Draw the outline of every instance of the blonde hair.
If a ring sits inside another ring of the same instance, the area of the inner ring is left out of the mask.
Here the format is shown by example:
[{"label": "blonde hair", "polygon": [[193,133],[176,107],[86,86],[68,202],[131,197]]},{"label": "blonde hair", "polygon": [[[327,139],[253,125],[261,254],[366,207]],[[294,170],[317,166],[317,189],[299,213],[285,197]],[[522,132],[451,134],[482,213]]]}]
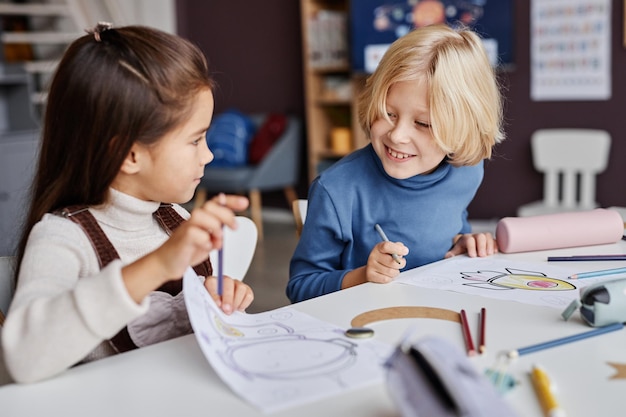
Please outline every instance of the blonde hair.
[{"label": "blonde hair", "polygon": [[474,165],[491,156],[493,146],[504,139],[502,128],[502,100],[495,74],[482,45],[480,37],[469,29],[454,29],[444,25],[433,25],[416,29],[395,41],[385,54],[376,70],[368,79],[358,101],[358,121],[369,139],[371,123],[382,117],[387,118],[386,101],[389,89],[395,83],[404,81],[423,80],[427,83],[431,128],[434,141],[448,156],[450,163],[456,166]]}]

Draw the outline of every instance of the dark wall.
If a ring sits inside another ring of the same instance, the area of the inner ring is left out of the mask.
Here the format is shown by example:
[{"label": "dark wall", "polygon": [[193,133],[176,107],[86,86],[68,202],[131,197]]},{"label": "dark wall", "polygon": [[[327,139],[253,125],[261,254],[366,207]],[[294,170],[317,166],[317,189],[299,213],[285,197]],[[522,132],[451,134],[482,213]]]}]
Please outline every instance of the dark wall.
[{"label": "dark wall", "polygon": [[[304,112],[301,26],[299,0],[177,0],[178,33],[198,44],[208,58],[210,67],[218,84],[215,94],[215,114],[233,108],[248,113],[278,112],[296,115],[304,122]],[[263,205],[290,209],[282,191],[263,192]],[[308,181],[306,175],[306,152],[304,145],[301,160],[301,177],[296,189],[300,197],[307,197]]]},{"label": "dark wall", "polygon": [[539,128],[557,128],[561,127],[606,129],[612,136],[612,146],[607,170],[597,177],[597,200],[601,206],[626,206],[626,188],[623,184],[626,177],[626,165],[623,160],[626,155],[626,138],[623,132],[623,124],[626,113],[626,49],[623,45],[624,17],[623,1],[617,0],[612,1],[612,33],[611,40],[612,62],[612,98],[606,101],[536,102],[530,100],[530,2],[526,0],[515,0],[515,56],[516,66],[513,71],[502,74],[506,100],[506,131],[508,138],[497,148],[495,157],[486,164],[485,179],[470,209],[470,218],[497,218],[514,215],[518,206],[542,198],[543,177],[532,168],[529,139],[532,133]]},{"label": "dark wall", "polygon": [[[519,205],[542,198],[542,176],[532,168],[529,140],[532,132],[540,128],[563,127],[598,128],[607,130],[612,135],[612,146],[608,169],[597,177],[597,200],[603,206],[626,206],[626,163],[622,162],[626,154],[626,139],[622,133],[622,118],[626,113],[626,49],[623,45],[623,1],[612,0],[612,99],[605,101],[575,102],[533,102],[530,98],[530,5],[528,0],[514,0],[515,23],[515,68],[508,72],[500,74],[506,101],[506,141],[497,147],[494,157],[486,163],[485,179],[470,209],[470,217],[477,219],[497,218],[514,215]],[[216,95],[216,112],[233,106],[245,112],[275,111],[290,112],[303,116],[304,106],[302,75],[299,2],[295,0],[178,0],[179,33],[200,45],[208,57],[221,88]]]},{"label": "dark wall", "polygon": [[177,0],[179,34],[198,44],[206,55],[219,86],[216,96],[216,113],[234,107],[245,112],[286,112],[302,116],[304,112],[302,73],[299,0],[271,0],[261,1],[239,0]]}]

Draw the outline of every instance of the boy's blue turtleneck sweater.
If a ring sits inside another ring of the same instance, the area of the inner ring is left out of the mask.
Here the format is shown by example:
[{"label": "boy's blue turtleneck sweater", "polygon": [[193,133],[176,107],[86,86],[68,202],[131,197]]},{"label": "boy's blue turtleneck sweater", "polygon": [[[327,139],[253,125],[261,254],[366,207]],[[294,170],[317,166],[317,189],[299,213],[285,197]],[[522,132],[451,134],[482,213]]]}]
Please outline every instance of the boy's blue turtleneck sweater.
[{"label": "boy's blue turtleneck sweater", "polygon": [[406,258],[406,270],[442,259],[452,245],[453,239],[457,234],[471,232],[467,217],[467,208],[474,196],[483,178],[483,162],[474,166],[454,167],[444,160],[434,172],[401,180],[390,177],[384,170],[381,162],[370,144],[344,158],[323,172],[310,186],[305,225],[290,264],[290,276],[286,294],[293,303],[340,290],[343,277],[349,271],[365,265],[372,249],[381,239],[374,227],[378,222],[391,241],[404,243],[410,250]]}]

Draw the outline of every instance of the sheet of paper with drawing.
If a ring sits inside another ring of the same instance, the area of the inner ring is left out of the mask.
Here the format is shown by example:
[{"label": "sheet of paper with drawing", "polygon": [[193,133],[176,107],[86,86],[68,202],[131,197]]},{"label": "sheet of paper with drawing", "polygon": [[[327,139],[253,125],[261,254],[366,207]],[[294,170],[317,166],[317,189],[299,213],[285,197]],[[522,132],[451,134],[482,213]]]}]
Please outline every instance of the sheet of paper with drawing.
[{"label": "sheet of paper with drawing", "polygon": [[569,276],[579,272],[574,265],[561,265],[503,260],[488,258],[470,258],[466,256],[458,256],[405,272],[395,282],[423,287],[449,290],[488,297],[546,306],[563,309],[573,300],[580,296],[579,288],[610,278],[606,277],[581,280],[570,280]]},{"label": "sheet of paper with drawing", "polygon": [[205,356],[217,373],[228,386],[241,397],[264,412],[272,412],[383,381],[385,376],[382,364],[391,353],[393,347],[371,339],[349,339],[344,336],[344,330],[288,307],[256,314],[236,313],[230,316],[224,315],[206,291],[200,279],[190,267],[184,275],[183,284],[186,305],[196,338]]}]

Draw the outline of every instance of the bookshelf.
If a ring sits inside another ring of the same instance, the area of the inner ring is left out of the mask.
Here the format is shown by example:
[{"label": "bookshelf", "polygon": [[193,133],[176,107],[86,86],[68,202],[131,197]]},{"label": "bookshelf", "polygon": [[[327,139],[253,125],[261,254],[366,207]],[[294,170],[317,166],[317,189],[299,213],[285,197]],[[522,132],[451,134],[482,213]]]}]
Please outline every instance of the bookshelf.
[{"label": "bookshelf", "polygon": [[364,82],[364,78],[352,74],[349,60],[350,56],[348,22],[349,0],[301,0],[302,37],[303,41],[303,58],[305,97],[305,109],[307,124],[308,175],[310,182],[326,167],[352,151],[365,145],[367,141],[356,120],[355,98]]}]

